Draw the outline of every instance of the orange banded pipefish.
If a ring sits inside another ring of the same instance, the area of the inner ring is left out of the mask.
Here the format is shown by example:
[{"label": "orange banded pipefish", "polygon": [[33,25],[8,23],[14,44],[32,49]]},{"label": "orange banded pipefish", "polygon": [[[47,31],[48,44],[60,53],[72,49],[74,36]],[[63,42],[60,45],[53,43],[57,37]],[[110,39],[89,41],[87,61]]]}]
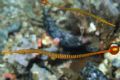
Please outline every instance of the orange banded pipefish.
[{"label": "orange banded pipefish", "polygon": [[119,50],[119,45],[115,45],[117,46],[111,46],[108,50],[98,51],[99,52],[94,52],[83,54],[75,54],[73,55],[67,54],[55,53],[42,50],[38,49],[25,49],[13,51],[1,51],[1,53],[5,55],[8,54],[15,53],[24,54],[28,54],[37,53],[41,55],[45,55],[51,57],[51,58],[60,59],[76,59],[83,58],[91,56],[103,54],[107,52],[109,52],[114,55],[115,55],[119,52],[120,48]]},{"label": "orange banded pipefish", "polygon": [[41,55],[45,55],[51,57],[51,58],[60,59],[77,59],[91,56],[96,55],[102,54],[107,52],[110,50],[105,50],[97,52],[94,52],[83,54],[72,55],[68,54],[54,53],[46,51],[45,51],[38,49],[21,49],[23,50],[9,51],[2,51],[1,53],[5,55],[6,54],[16,53],[21,54],[26,54],[37,53]]}]

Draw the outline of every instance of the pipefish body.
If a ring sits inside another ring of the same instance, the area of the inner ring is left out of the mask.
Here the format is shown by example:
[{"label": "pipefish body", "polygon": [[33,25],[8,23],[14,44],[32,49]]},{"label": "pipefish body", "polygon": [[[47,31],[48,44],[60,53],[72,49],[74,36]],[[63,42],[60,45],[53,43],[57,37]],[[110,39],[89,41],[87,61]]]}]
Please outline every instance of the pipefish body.
[{"label": "pipefish body", "polygon": [[79,8],[62,8],[63,10],[74,11],[75,11],[87,16],[90,16],[95,19],[98,20],[98,21],[113,27],[115,27],[115,24],[111,23],[104,19],[98,16],[88,12]]},{"label": "pipefish body", "polygon": [[42,55],[46,55],[52,58],[61,59],[77,59],[91,56],[100,54],[108,52],[108,50],[101,51],[97,52],[94,52],[83,54],[72,55],[68,54],[54,53],[42,50],[38,49],[21,49],[23,50],[9,51],[3,51],[0,53],[5,54],[9,54],[13,53],[26,54],[37,53]]}]

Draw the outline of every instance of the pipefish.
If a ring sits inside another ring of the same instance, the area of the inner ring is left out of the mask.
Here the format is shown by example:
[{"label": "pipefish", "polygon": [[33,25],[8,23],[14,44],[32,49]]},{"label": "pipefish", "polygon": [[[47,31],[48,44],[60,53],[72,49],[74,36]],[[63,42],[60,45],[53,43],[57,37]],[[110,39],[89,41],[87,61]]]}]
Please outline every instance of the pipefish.
[{"label": "pipefish", "polygon": [[106,50],[95,52],[88,53],[82,54],[78,54],[72,55],[68,54],[56,53],[46,51],[39,49],[24,49],[13,51],[1,51],[1,53],[5,55],[8,54],[15,53],[24,54],[28,54],[37,53],[41,55],[45,55],[51,57],[51,58],[62,59],[77,59],[91,56],[103,54],[107,52],[109,52],[113,55],[116,55],[119,51],[120,50],[118,45],[114,46],[112,46],[107,50]]},{"label": "pipefish", "polygon": [[96,15],[86,11],[79,8],[71,8],[59,7],[52,3],[51,3],[47,0],[41,0],[41,3],[45,5],[43,6],[50,5],[54,7],[56,7],[62,10],[71,11],[75,11],[87,16],[89,16],[97,20],[98,21],[110,26],[115,27],[115,24],[112,23],[107,21],[107,20],[104,19]]},{"label": "pipefish", "polygon": [[61,59],[77,59],[91,56],[96,55],[102,54],[108,52],[108,50],[98,51],[100,52],[94,52],[83,54],[72,55],[68,54],[54,53],[46,51],[45,51],[38,49],[21,49],[23,50],[9,51],[3,51],[0,53],[5,54],[9,54],[13,53],[26,54],[37,53],[42,55],[46,55],[52,58]]},{"label": "pipefish", "polygon": [[64,10],[75,11],[87,16],[90,16],[95,19],[98,20],[98,21],[113,27],[115,27],[115,24],[111,23],[104,19],[98,16],[86,11],[79,8],[60,8]]}]

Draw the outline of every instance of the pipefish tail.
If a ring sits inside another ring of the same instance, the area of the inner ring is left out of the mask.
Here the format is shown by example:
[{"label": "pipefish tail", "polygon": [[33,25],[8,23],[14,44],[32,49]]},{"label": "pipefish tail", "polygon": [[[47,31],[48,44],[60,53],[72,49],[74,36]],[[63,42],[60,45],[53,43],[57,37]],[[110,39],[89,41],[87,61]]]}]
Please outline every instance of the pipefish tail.
[{"label": "pipefish tail", "polygon": [[91,56],[96,55],[102,54],[108,52],[108,50],[101,51],[97,52],[89,53],[76,55],[64,54],[58,53],[54,53],[46,51],[45,51],[38,49],[21,49],[23,50],[9,51],[4,51],[1,53],[6,54],[17,53],[22,54],[26,54],[37,53],[42,55],[46,55],[52,58],[61,59],[77,59]]},{"label": "pipefish tail", "polygon": [[104,19],[100,17],[88,12],[78,8],[60,8],[64,10],[75,11],[87,16],[90,16],[95,19],[98,20],[98,21],[110,26],[115,27],[115,24],[111,23]]}]

